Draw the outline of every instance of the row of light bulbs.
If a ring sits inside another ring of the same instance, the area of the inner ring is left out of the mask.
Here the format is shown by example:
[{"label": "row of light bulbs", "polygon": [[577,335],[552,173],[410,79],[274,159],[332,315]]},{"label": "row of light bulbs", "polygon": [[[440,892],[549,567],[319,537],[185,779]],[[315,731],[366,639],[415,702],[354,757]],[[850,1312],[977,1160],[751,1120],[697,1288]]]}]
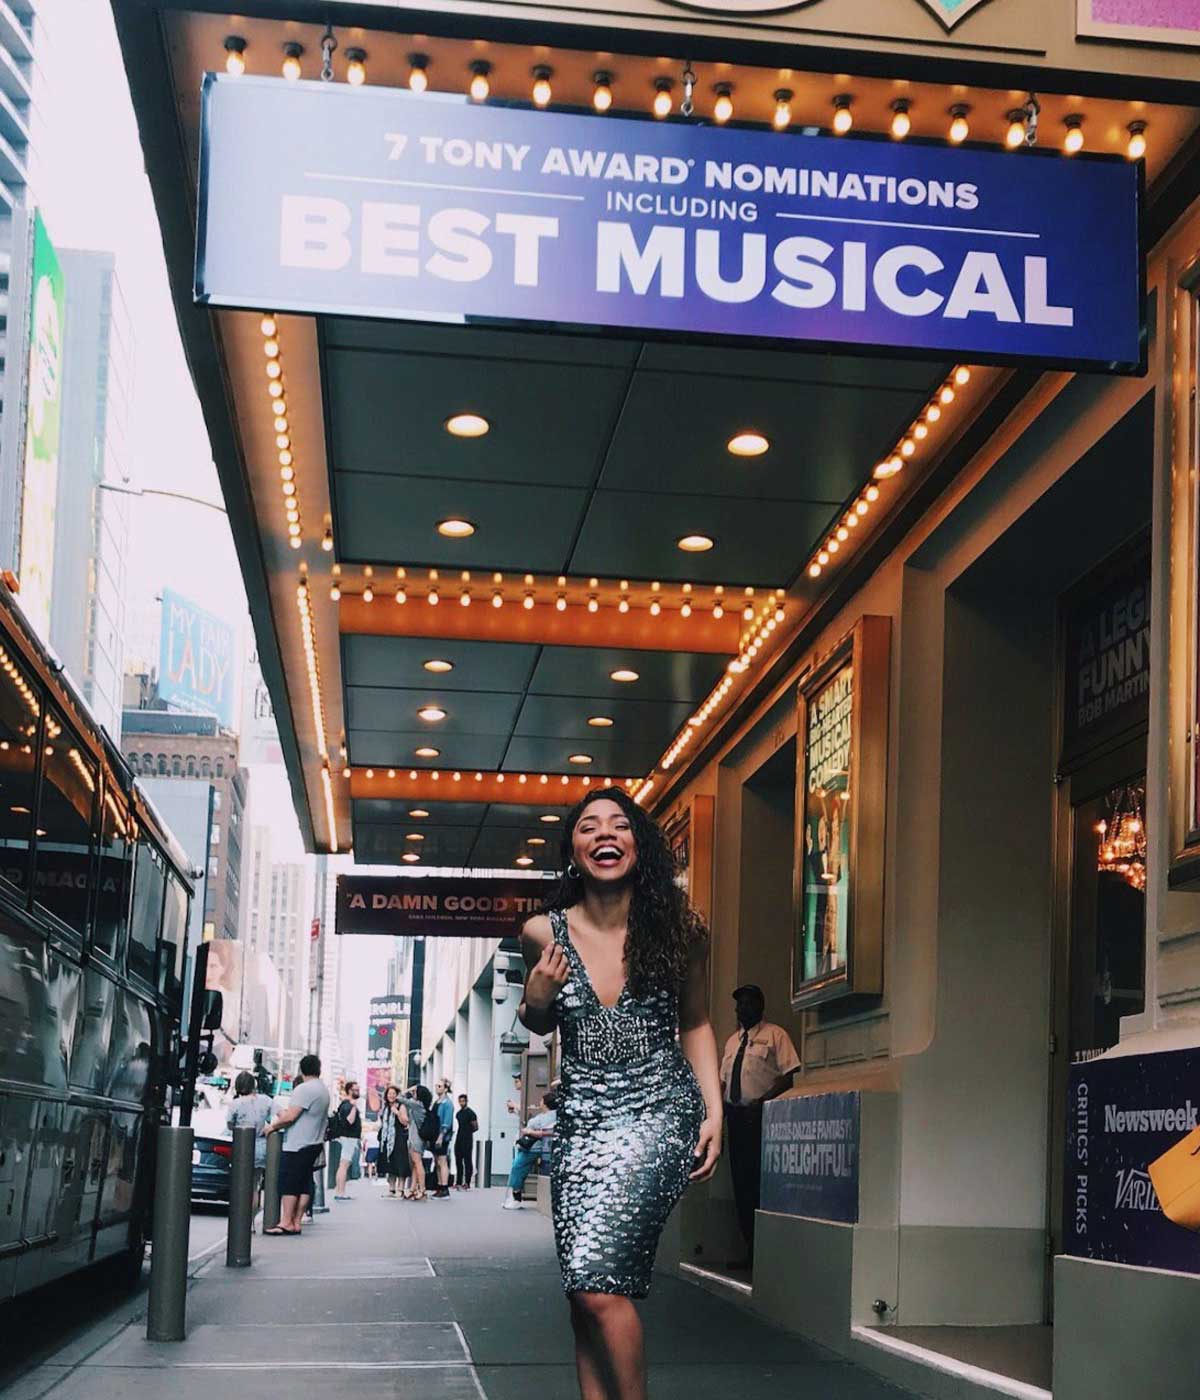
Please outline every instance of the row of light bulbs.
[{"label": "row of light bulbs", "polygon": [[[611,776],[592,778],[590,774],[578,779],[571,774],[557,775],[560,785],[565,787],[574,781],[579,781],[585,788],[591,786],[593,782],[606,789],[619,785],[631,791],[637,788],[642,780],[635,778],[615,778]],[[521,773],[512,776],[518,786],[532,783],[549,786],[553,776],[545,773],[537,775]],[[440,781],[443,776],[441,770],[425,770],[409,769],[407,777],[415,783],[420,777],[427,777],[433,781]],[[502,786],[509,775],[502,772],[486,774],[477,770],[473,775],[474,784],[482,784],[486,778]],[[447,775],[452,782],[459,783],[472,779],[456,769]],[[366,780],[373,781],[377,776],[375,768],[363,769]],[[395,768],[387,768],[386,775],[388,779],[395,780],[399,771]],[[348,765],[343,768],[343,777],[350,779],[353,770]],[[539,819],[548,822],[555,822],[559,820],[557,816],[544,816]]]},{"label": "row of light bulbs", "polygon": [[272,415],[288,541],[292,549],[300,549],[302,542],[302,528],[292,440],[289,422],[277,317],[272,314],[265,314],[260,322],[268,383],[269,407]]},{"label": "row of light bulbs", "polygon": [[937,391],[890,455],[877,464],[873,472],[873,480],[850,505],[841,519],[806,567],[808,577],[815,580],[820,577],[851,537],[880,496],[880,489],[876,482],[888,480],[898,475],[941,419],[945,410],[956,398],[958,390],[966,386],[971,378],[971,368],[959,364]]},{"label": "row of light bulbs", "polygon": [[[1014,108],[1007,113],[1004,145],[1014,150],[1033,143],[1028,108]],[[491,93],[492,64],[483,58],[469,62],[467,92],[476,103],[486,101]],[[960,102],[948,108],[947,140],[954,145],[964,143],[971,135],[971,105]],[[540,63],[531,69],[531,101],[543,109],[553,102],[553,68]],[[830,129],[837,135],[846,135],[854,128],[853,95],[843,92],[833,97]],[[651,111],[660,120],[672,115],[676,82],[666,75],[654,78]],[[602,68],[593,74],[592,105],[596,113],[607,113],[613,106],[614,73]],[[712,119],[720,125],[730,121],[735,113],[733,82],[723,81],[713,85]],[[900,141],[911,133],[913,100],[899,97],[891,103],[890,135]],[[784,131],[792,124],[795,90],[781,86],[773,95],[772,126]],[[1071,156],[1084,147],[1083,114],[1069,113],[1063,120],[1062,149]],[[428,91],[430,59],[425,53],[408,54],[408,87],[415,93]],[[1138,118],[1127,125],[1126,155],[1133,161],[1145,157],[1147,122]],[[245,73],[246,41],[239,36],[229,36],[225,42],[227,71],[236,74]],[[301,77],[302,44],[290,42],[283,44],[282,75],[293,82]],[[348,47],[346,80],[356,86],[366,82],[366,50]]]},{"label": "row of light bulbs", "polygon": [[329,835],[329,853],[337,854],[338,849],[336,815],[331,773],[326,738],[326,726],[315,632],[315,621],[307,578],[302,578],[297,587],[296,595],[317,746],[321,762],[320,774],[323,800]]}]

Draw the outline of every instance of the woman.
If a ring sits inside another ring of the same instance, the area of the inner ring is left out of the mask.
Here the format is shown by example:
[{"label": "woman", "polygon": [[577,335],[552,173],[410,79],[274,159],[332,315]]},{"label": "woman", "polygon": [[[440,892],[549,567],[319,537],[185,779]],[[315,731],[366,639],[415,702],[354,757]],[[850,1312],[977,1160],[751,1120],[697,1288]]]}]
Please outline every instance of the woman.
[{"label": "woman", "polygon": [[410,1088],[408,1096],[401,1101],[408,1123],[409,1171],[412,1179],[411,1192],[405,1191],[406,1198],[418,1201],[426,1201],[426,1169],[424,1158],[427,1146],[421,1135],[421,1128],[426,1116],[430,1112],[433,1099],[431,1091],[424,1085],[417,1085]]},{"label": "woman", "polygon": [[358,1178],[363,1121],[358,1106],[360,1091],[356,1081],[347,1081],[342,1090],[342,1098],[336,1113],[336,1136],[340,1149],[335,1181],[335,1200],[351,1200],[347,1190],[348,1181]]},{"label": "woman", "polygon": [[265,1174],[266,1158],[266,1140],[263,1129],[273,1116],[273,1105],[270,1097],[259,1092],[257,1080],[250,1071],[241,1071],[234,1081],[235,1098],[228,1110],[226,1122],[230,1130],[240,1127],[251,1127],[255,1128],[254,1185],[254,1216],[258,1213]]},{"label": "woman", "polygon": [[722,1132],[722,1106],[717,1051],[706,1008],[707,931],[676,883],[674,860],[661,831],[626,793],[616,788],[592,791],[571,813],[565,825],[562,856],[566,871],[546,914],[531,919],[521,931],[527,974],[520,1019],[534,1033],[547,1034],[557,1025],[562,1038],[562,1070],[551,1174],[556,1247],[573,1321],[580,1400],[646,1400],[646,1375],[641,1322],[632,1300],[646,1296],[658,1239],[667,1218],[690,1182],[710,1179],[718,1163]]},{"label": "woman", "polygon": [[409,1123],[401,1101],[399,1088],[395,1085],[390,1085],[385,1089],[380,1119],[379,1134],[378,1169],[381,1175],[386,1175],[388,1184],[387,1199],[396,1199],[398,1182],[407,1180],[409,1173],[409,1152],[408,1145]]},{"label": "woman", "polygon": [[458,1099],[458,1110],[456,1114],[457,1130],[454,1141],[456,1190],[470,1190],[473,1172],[474,1136],[478,1128],[478,1119],[474,1110],[470,1108],[467,1094],[459,1094]]}]

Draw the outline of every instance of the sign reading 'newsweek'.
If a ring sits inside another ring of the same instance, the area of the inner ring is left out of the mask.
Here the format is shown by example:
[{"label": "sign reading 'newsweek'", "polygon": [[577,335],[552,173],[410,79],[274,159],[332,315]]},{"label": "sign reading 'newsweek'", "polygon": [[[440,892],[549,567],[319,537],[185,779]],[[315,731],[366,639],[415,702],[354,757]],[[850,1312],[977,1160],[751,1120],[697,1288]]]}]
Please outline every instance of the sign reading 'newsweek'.
[{"label": "sign reading 'newsweek'", "polygon": [[1123,160],[706,126],[481,105],[453,96],[210,74],[205,78],[196,297],[207,304],[459,322],[493,319],[874,347],[970,359],[1025,360],[1134,371],[1142,360],[1139,168]]}]

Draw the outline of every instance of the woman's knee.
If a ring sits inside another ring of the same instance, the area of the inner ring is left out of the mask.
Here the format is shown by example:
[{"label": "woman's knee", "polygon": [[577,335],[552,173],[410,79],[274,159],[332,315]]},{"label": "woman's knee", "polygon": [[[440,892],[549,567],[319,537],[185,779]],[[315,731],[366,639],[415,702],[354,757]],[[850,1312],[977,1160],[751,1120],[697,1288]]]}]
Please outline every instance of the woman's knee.
[{"label": "woman's knee", "polygon": [[620,1295],[582,1291],[576,1291],[567,1295],[574,1316],[596,1323],[603,1323],[620,1316],[634,1307],[630,1299]]}]

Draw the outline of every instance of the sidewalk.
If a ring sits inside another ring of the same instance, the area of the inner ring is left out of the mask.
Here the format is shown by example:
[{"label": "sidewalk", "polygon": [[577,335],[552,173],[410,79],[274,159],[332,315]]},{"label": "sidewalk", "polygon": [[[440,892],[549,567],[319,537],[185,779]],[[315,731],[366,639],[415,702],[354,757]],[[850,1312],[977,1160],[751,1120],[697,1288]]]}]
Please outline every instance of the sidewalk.
[{"label": "sidewalk", "polygon": [[[7,1390],[7,1400],[330,1400],[576,1400],[572,1340],[555,1264],[549,1223],[534,1210],[502,1212],[500,1190],[453,1195],[449,1202],[392,1203],[360,1181],[355,1201],[335,1204],[297,1239],[255,1239],[251,1269],[226,1269],[223,1248],[197,1271],[188,1296],[188,1340],[179,1344],[149,1344],[144,1337],[144,1301],[121,1321],[93,1329]],[[902,1400],[904,1393],[688,1284],[660,1275],[644,1308],[653,1400],[782,1400]]]}]

